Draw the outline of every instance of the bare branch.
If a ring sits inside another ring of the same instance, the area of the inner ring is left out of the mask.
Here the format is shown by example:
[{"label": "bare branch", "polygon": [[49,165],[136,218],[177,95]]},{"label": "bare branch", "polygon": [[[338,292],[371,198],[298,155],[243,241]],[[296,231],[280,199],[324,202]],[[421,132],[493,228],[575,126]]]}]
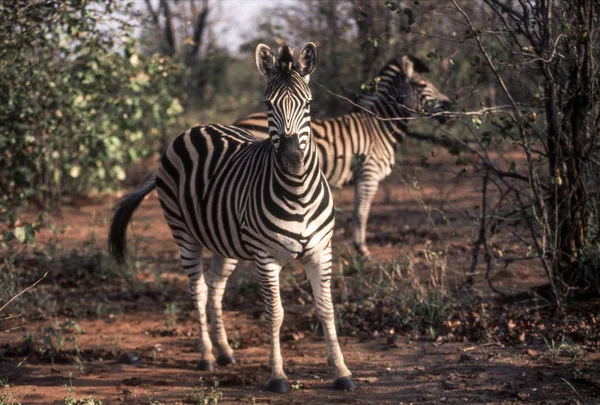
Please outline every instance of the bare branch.
[{"label": "bare branch", "polygon": [[[480,218],[480,222],[479,233],[477,241],[473,244],[471,265],[466,279],[465,284],[470,285],[474,284],[473,277],[475,273],[477,267],[480,248],[483,243],[486,236],[486,226],[487,204],[487,187],[489,176],[489,170],[486,170],[483,180],[482,193],[482,205]],[[486,274],[486,279],[489,272],[489,270]]]},{"label": "bare branch", "polygon": [[324,85],[318,82],[317,85],[324,89],[328,93],[333,96],[341,99],[349,103],[353,106],[381,121],[407,121],[427,119],[452,118],[455,118],[467,116],[483,116],[492,113],[501,113],[512,106],[505,106],[485,107],[479,110],[473,111],[458,112],[444,111],[433,113],[429,113],[412,109],[402,104],[401,107],[412,114],[412,116],[404,117],[395,117],[391,118],[383,117],[372,111],[358,104],[345,96],[338,94],[330,90]]},{"label": "bare branch", "polygon": [[521,113],[518,108],[517,105],[507,87],[504,81],[484,47],[480,37],[477,32],[472,23],[469,17],[463,10],[456,2],[456,0],[451,0],[454,5],[458,11],[462,14],[470,29],[473,36],[476,40],[479,48],[482,53],[485,57],[488,64],[492,70],[505,94],[509,100],[513,108],[514,113],[517,117],[521,118]]},{"label": "bare branch", "polygon": [[209,1],[205,0],[203,5],[203,9],[197,15],[192,38],[192,43],[188,47],[186,57],[188,61],[188,66],[194,60],[202,43],[203,35],[206,29],[206,22],[209,11],[208,2]]},{"label": "bare branch", "polygon": [[156,27],[159,27],[159,17],[157,13],[152,6],[150,0],[145,0],[146,5],[149,13],[150,13],[153,22]]},{"label": "bare branch", "polygon": [[17,294],[13,297],[1,307],[0,308],[0,312],[1,312],[12,302],[21,295],[34,287],[44,279],[47,278],[45,277],[49,274],[48,270],[43,276],[31,285],[26,288]]}]

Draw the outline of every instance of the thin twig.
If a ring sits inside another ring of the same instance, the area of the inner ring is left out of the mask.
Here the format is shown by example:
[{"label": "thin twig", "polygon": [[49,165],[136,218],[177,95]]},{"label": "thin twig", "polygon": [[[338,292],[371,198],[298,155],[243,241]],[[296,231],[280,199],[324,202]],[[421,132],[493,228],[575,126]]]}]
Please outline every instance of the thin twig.
[{"label": "thin twig", "polygon": [[516,103],[508,89],[502,77],[498,71],[482,43],[481,39],[468,15],[464,11],[456,2],[455,0],[451,0],[457,10],[462,14],[470,29],[473,36],[476,40],[479,48],[481,52],[484,56],[489,66],[493,72],[496,77],[498,82],[511,104],[514,112],[517,117],[521,118],[521,113]]},{"label": "thin twig", "polygon": [[502,112],[511,107],[504,105],[502,106],[486,107],[479,110],[462,112],[442,111],[434,113],[429,113],[412,109],[404,105],[400,105],[407,111],[415,115],[411,116],[405,117],[397,117],[389,118],[383,117],[365,107],[358,104],[345,96],[338,94],[330,90],[324,85],[318,82],[317,85],[323,88],[328,93],[333,96],[341,99],[349,103],[353,106],[381,121],[405,121],[436,118],[454,118],[468,116],[481,116],[489,114]]},{"label": "thin twig", "polygon": [[5,321],[16,318],[21,317],[23,313],[22,312],[16,315],[12,315],[2,318],[0,318],[0,321]]},{"label": "thin twig", "polygon": [[49,274],[48,270],[43,276],[34,283],[23,290],[14,296],[0,308],[0,312],[1,312],[12,302],[21,295],[34,287],[44,279]]},{"label": "thin twig", "polygon": [[579,398],[579,399],[585,403],[587,402],[584,399],[577,391],[570,382],[565,379],[561,377],[561,380],[565,382],[573,391]]},{"label": "thin twig", "polygon": [[[464,284],[469,285],[473,285],[473,275],[475,272],[478,262],[480,248],[483,243],[485,239],[486,231],[486,219],[487,211],[486,213],[487,203],[487,187],[489,176],[489,168],[485,173],[483,180],[482,193],[482,207],[481,211],[480,220],[479,235],[477,241],[474,243],[472,251],[472,259],[470,269],[466,280]],[[489,271],[486,271],[486,279],[488,279]]]}]

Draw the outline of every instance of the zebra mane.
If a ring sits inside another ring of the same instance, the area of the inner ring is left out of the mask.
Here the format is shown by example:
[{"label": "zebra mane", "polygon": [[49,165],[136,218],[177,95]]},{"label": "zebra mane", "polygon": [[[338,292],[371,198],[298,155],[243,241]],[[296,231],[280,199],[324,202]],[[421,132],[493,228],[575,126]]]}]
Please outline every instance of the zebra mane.
[{"label": "zebra mane", "polygon": [[290,71],[294,70],[300,72],[300,67],[297,61],[294,60],[294,49],[288,45],[284,45],[279,48],[277,61],[280,69],[283,72]]},{"label": "zebra mane", "polygon": [[412,63],[414,71],[418,73],[430,73],[430,70],[426,64],[421,60],[415,56],[411,54],[407,54],[402,56],[401,56],[394,59],[393,61],[401,67],[403,66],[402,60],[404,56],[405,57]]}]

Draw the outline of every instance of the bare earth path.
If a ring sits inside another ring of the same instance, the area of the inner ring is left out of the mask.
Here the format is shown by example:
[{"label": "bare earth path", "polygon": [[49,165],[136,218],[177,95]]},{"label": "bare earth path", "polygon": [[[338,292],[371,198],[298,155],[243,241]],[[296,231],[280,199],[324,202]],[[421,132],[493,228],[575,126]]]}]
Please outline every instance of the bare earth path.
[{"label": "bare earth path", "polygon": [[[236,349],[237,364],[211,373],[196,371],[197,337],[196,321],[187,292],[187,282],[179,271],[175,248],[155,196],[149,197],[134,216],[134,232],[129,234],[141,271],[133,281],[116,281],[111,288],[83,283],[54,289],[59,308],[54,316],[29,317],[0,321],[0,377],[7,385],[3,392],[21,404],[65,403],[66,387],[73,386],[75,398],[89,396],[106,404],[164,404],[202,403],[202,391],[210,399],[222,394],[219,404],[600,404],[600,356],[597,349],[589,348],[574,356],[561,356],[543,341],[506,346],[493,340],[483,343],[437,341],[411,333],[402,333],[391,339],[389,330],[368,334],[342,330],[341,344],[348,364],[361,388],[355,392],[338,392],[331,388],[333,375],[326,364],[324,342],[315,329],[313,307],[296,288],[303,285],[301,269],[292,268],[283,288],[285,314],[282,351],[293,391],[283,396],[263,391],[269,377],[267,341],[259,296],[251,285],[251,271],[242,270],[240,276],[232,279],[225,303],[227,331]],[[468,211],[477,212],[479,180],[456,176],[455,158],[442,153],[427,169],[416,166],[417,156],[398,166],[394,175],[387,179],[379,190],[369,223],[369,244],[376,261],[400,259],[409,253],[417,266],[425,261],[423,250],[444,252],[457,280],[469,265],[473,220]],[[64,252],[90,244],[104,246],[113,200],[61,207],[52,217],[64,234],[45,231],[38,237],[37,250],[59,249]],[[351,255],[352,188],[335,191],[338,209],[335,249],[338,266]],[[38,345],[61,344],[66,348],[76,347],[80,355],[77,359],[55,358],[53,362],[44,357],[19,355],[28,338]],[[511,292],[522,291],[544,281],[534,270],[516,266],[507,277],[497,279],[499,286]],[[210,393],[215,381],[219,382],[215,392]]]}]

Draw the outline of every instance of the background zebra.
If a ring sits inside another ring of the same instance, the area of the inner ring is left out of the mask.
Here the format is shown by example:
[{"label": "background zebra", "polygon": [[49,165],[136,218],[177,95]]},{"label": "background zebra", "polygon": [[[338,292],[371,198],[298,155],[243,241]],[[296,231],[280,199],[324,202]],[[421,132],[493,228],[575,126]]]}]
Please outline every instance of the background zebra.
[{"label": "background zebra", "polygon": [[[379,118],[399,118],[413,116],[423,111],[435,113],[449,110],[451,103],[449,98],[443,94],[429,81],[420,74],[430,72],[426,65],[415,57],[405,55],[391,60],[380,72],[378,85],[374,94],[362,94],[356,103],[372,113],[357,108],[353,113],[325,120],[312,120],[311,126],[317,146],[321,167],[331,186],[343,186],[354,180],[355,187],[354,234],[354,246],[360,255],[369,258],[370,254],[366,244],[366,226],[372,201],[377,190],[379,182],[389,175],[395,162],[395,150],[398,143],[402,140],[406,127],[403,121],[380,120]],[[245,129],[262,138],[268,136],[267,113],[256,113],[237,121],[234,125]]]},{"label": "background zebra", "polygon": [[[218,353],[216,361],[220,366],[234,363],[233,352],[228,343],[222,317],[222,299],[226,283],[238,260],[252,261],[256,264],[270,330],[272,374],[268,386],[271,391],[284,392],[289,390],[280,352],[279,332],[283,319],[283,308],[280,300],[279,275],[282,266],[295,259],[300,259],[311,284],[318,314],[324,330],[329,362],[335,369],[335,388],[352,389],[356,387],[347,368],[337,339],[330,288],[331,270],[331,239],[334,223],[333,202],[328,184],[319,167],[317,155],[310,128],[310,103],[309,74],[314,70],[317,59],[317,48],[311,42],[301,50],[298,60],[294,60],[292,47],[281,47],[277,60],[266,45],[258,45],[255,55],[257,67],[267,78],[266,102],[268,107],[268,131],[270,139],[258,141],[249,133],[233,126],[211,125],[192,128],[174,140],[161,160],[158,174],[122,200],[117,207],[111,226],[109,240],[111,252],[122,261],[125,253],[125,231],[133,212],[148,193],[156,187],[164,214],[180,251],[182,263],[190,281],[190,290],[199,314],[201,369],[212,370],[215,362],[207,325],[206,303],[210,312],[211,334]],[[209,270],[202,267],[203,245],[214,253]]]}]

